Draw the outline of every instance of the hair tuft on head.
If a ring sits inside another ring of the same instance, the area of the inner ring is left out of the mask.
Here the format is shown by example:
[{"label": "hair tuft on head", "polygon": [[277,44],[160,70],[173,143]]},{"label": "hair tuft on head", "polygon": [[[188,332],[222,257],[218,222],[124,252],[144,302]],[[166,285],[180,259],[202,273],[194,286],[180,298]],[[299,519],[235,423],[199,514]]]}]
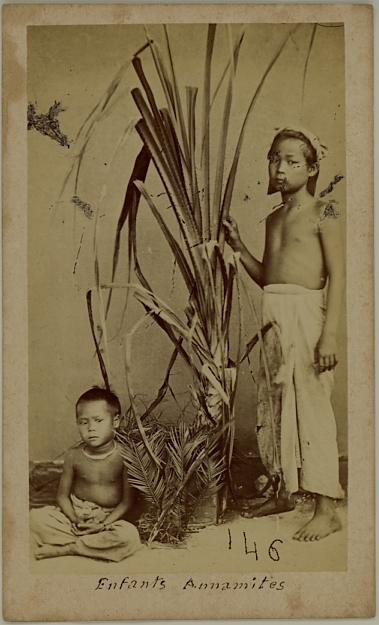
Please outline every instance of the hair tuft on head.
[{"label": "hair tuft on head", "polygon": [[[316,135],[305,129],[295,125],[294,127],[290,126],[282,127],[281,129],[277,128],[277,131],[267,156],[269,160],[276,152],[275,147],[279,141],[287,139],[295,139],[301,142],[301,148],[308,166],[311,167],[316,166],[317,170],[315,174],[309,177],[307,185],[307,190],[314,197],[316,190],[316,186],[319,173],[319,166],[320,160],[328,154],[327,146],[321,143]],[[267,192],[269,195],[275,193],[277,190],[270,181]]]},{"label": "hair tuft on head", "polygon": [[98,386],[94,386],[80,396],[76,404],[76,412],[79,406],[84,403],[94,401],[105,401],[110,409],[114,409],[115,414],[121,414],[121,407],[120,402],[117,396],[114,392],[109,389],[102,388]]},{"label": "hair tuft on head", "polygon": [[275,136],[272,144],[268,154],[268,159],[273,154],[274,150],[274,146],[278,141],[288,139],[294,139],[298,140],[302,142],[302,150],[305,158],[308,165],[311,166],[318,162],[318,157],[317,152],[315,148],[312,144],[308,137],[302,133],[302,132],[290,129],[284,129]]}]

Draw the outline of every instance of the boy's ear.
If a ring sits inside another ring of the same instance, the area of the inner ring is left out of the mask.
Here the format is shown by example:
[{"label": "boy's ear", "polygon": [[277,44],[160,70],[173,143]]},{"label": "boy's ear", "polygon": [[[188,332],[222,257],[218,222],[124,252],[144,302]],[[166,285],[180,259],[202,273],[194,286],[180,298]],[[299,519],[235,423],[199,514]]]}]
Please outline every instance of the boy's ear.
[{"label": "boy's ear", "polygon": [[113,420],[113,425],[115,428],[119,428],[118,427],[120,423],[120,416],[121,415],[118,414],[114,415]]},{"label": "boy's ear", "polygon": [[315,163],[309,167],[309,177],[312,177],[318,174],[319,172],[319,163],[317,162]]}]

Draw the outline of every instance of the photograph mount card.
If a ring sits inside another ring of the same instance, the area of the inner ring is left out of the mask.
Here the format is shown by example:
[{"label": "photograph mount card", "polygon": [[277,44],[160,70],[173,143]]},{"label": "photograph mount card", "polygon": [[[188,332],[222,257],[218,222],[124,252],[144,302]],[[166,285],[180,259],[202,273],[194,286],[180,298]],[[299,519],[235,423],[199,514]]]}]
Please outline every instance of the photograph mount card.
[{"label": "photograph mount card", "polygon": [[[374,615],[373,297],[372,6],[366,5],[268,5],[3,5],[4,267],[4,524],[4,617],[8,620],[81,620],[368,617]],[[22,580],[23,599],[15,600]]]}]

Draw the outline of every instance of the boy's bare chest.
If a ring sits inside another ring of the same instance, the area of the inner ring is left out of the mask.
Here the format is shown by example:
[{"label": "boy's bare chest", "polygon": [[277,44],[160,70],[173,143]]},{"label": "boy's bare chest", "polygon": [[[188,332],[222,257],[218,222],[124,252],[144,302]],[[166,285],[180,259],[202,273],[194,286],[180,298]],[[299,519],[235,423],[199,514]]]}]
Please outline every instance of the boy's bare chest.
[{"label": "boy's bare chest", "polygon": [[290,213],[278,213],[270,222],[267,232],[268,245],[273,249],[282,248],[291,245],[319,245],[313,212],[309,211],[298,211],[294,210]]},{"label": "boy's bare chest", "polygon": [[82,453],[82,458],[79,456],[75,465],[75,479],[91,484],[106,484],[119,483],[122,478],[123,468],[123,464],[121,459],[116,457],[112,459],[100,459],[100,460],[88,458]]}]

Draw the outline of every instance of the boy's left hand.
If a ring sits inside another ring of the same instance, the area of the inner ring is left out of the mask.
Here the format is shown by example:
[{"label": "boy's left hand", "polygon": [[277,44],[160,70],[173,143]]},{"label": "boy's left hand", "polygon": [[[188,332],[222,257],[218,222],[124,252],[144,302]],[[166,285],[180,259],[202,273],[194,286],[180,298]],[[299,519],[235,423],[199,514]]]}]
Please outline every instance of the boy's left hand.
[{"label": "boy's left hand", "polygon": [[334,369],[338,362],[337,346],[337,342],[335,336],[326,336],[322,335],[319,340],[315,350],[314,363],[318,368],[319,374],[325,371]]},{"label": "boy's left hand", "polygon": [[104,527],[104,523],[86,522],[80,522],[75,525],[73,529],[73,533],[78,536],[100,532]]}]

